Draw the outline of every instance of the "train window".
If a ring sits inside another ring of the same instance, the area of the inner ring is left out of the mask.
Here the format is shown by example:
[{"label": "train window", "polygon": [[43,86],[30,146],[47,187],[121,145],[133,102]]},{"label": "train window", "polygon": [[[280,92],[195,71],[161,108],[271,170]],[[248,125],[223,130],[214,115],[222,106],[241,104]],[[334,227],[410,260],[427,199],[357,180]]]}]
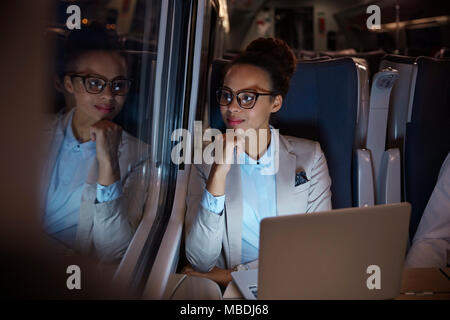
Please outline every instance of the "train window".
[{"label": "train window", "polygon": [[[49,25],[47,33],[56,43],[54,80],[55,106],[51,112],[58,117],[57,128],[62,129],[58,137],[60,143],[51,148],[52,161],[48,161],[47,182],[50,186],[46,201],[44,224],[48,232],[58,241],[83,253],[94,254],[103,261],[112,263],[117,281],[138,292],[142,291],[152,269],[172,212],[178,168],[171,160],[171,153],[174,143],[170,140],[173,130],[188,126],[186,118],[190,116],[190,107],[196,100],[196,68],[193,57],[196,47],[196,23],[197,1],[137,1],[73,1],[69,4],[65,1],[58,1],[55,18]],[[60,216],[65,206],[74,209],[69,232],[60,236],[57,222],[66,223],[67,219]],[[79,30],[73,16],[77,12],[68,10],[70,6],[78,6],[82,16]],[[84,142],[80,137],[80,123],[89,128]],[[60,183],[60,176],[70,182],[68,186]],[[76,158],[71,153],[79,150],[80,157]],[[71,138],[66,149],[66,136]],[[70,23],[74,30],[68,30]]]},{"label": "train window", "polygon": [[[109,263],[115,269],[126,254],[139,226],[146,222],[145,230],[139,244],[134,247],[135,259],[130,264],[133,269],[143,265],[150,265],[159,245],[173,196],[169,187],[176,176],[175,166],[170,163],[170,132],[181,125],[183,110],[185,62],[179,53],[185,50],[185,35],[172,30],[184,28],[188,20],[181,18],[182,12],[189,11],[189,6],[171,1],[141,0],[127,1],[66,1],[54,1],[54,13],[47,25],[46,35],[55,49],[51,56],[53,68],[48,76],[52,85],[52,106],[48,110],[54,120],[49,127],[48,156],[43,180],[43,227],[58,249],[71,249]],[[143,275],[132,270],[128,273],[138,280]],[[148,253],[140,255],[142,249]]]},{"label": "train window", "polygon": [[216,46],[217,42],[221,40],[220,38],[216,39],[220,33],[220,29],[218,28],[219,16],[219,4],[211,0],[209,10],[205,10],[203,34],[202,47],[202,54],[200,62],[200,76],[198,86],[198,98],[196,119],[205,121],[205,125],[209,122],[207,120],[208,115],[207,108],[206,109],[207,103],[209,83],[208,84],[209,79],[208,74],[211,63],[215,58],[219,58],[221,54]]}]

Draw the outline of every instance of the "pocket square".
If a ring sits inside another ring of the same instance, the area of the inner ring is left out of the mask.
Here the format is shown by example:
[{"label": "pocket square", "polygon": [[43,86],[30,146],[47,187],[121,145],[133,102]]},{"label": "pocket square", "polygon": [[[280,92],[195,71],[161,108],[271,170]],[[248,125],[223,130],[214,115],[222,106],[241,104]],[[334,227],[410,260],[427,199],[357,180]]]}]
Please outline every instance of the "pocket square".
[{"label": "pocket square", "polygon": [[306,175],[305,171],[300,171],[295,174],[295,187],[296,187],[307,182],[309,180]]}]

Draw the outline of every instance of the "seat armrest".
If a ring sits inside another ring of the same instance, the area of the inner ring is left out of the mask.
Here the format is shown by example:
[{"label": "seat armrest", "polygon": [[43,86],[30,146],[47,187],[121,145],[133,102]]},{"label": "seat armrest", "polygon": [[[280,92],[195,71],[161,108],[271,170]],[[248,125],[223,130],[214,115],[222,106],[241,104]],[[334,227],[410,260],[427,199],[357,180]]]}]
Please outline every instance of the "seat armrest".
[{"label": "seat armrest", "polygon": [[370,100],[369,122],[367,136],[367,149],[369,149],[371,153],[373,164],[375,185],[379,185],[380,168],[383,155],[386,148],[386,133],[390,103],[391,90],[398,77],[398,71],[393,69],[385,69],[374,75],[371,89]]},{"label": "seat armrest", "polygon": [[354,188],[354,205],[361,207],[366,206],[370,206],[374,205],[375,201],[375,191],[373,175],[373,168],[371,155],[369,150],[365,149],[357,149],[355,153],[354,165],[354,175],[353,179],[354,183],[353,190]]},{"label": "seat armrest", "polygon": [[381,163],[380,170],[379,180],[377,184],[377,204],[384,204],[401,202],[401,161],[400,150],[396,148],[386,150],[383,154]]}]

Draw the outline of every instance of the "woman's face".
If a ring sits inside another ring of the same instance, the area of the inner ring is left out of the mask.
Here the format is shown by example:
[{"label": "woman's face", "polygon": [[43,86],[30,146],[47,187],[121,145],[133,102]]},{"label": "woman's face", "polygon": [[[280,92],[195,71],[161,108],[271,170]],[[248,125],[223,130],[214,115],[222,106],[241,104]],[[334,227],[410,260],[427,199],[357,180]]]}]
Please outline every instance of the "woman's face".
[{"label": "woman's face", "polygon": [[[254,106],[250,109],[242,109],[239,105],[235,96],[229,106],[220,106],[222,117],[228,129],[235,129],[240,128],[244,130],[251,129],[259,130],[260,129],[269,129],[269,119],[271,114],[278,111],[281,107],[282,103],[282,95],[272,96],[267,95],[258,97]],[[252,92],[265,93],[270,93],[272,89],[270,76],[266,71],[256,66],[244,64],[238,64],[232,66],[225,75],[223,87],[231,90],[236,94],[247,90]]]},{"label": "woman's face", "polygon": [[[91,93],[87,92],[83,83],[83,79],[79,77],[71,77],[66,75],[64,79],[64,84],[67,91],[73,94],[75,100],[76,110],[76,117],[89,126],[100,120],[105,119],[111,120],[121,111],[127,95],[117,95],[112,93],[110,85],[108,85],[99,93]],[[101,51],[94,51],[81,54],[78,58],[74,74],[82,76],[97,77],[109,81],[115,79],[126,78],[127,71],[125,59],[115,52]]]}]

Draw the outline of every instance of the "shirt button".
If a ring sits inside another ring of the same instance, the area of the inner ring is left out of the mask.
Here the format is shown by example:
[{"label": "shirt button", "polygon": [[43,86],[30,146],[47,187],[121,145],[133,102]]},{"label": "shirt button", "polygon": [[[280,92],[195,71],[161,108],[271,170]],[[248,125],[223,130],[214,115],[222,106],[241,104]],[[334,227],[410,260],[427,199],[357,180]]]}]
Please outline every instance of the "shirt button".
[{"label": "shirt button", "polygon": [[80,151],[80,145],[75,145],[77,146],[74,146],[73,150],[76,152]]}]

